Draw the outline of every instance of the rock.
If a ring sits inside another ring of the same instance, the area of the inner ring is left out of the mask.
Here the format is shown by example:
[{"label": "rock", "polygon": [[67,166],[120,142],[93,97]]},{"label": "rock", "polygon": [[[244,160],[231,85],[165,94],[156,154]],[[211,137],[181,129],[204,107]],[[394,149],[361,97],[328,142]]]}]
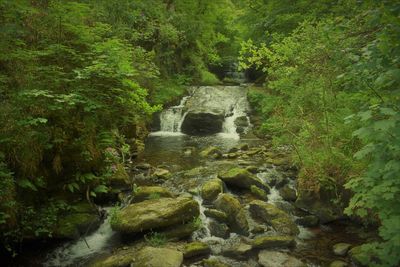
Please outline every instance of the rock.
[{"label": "rock", "polygon": [[60,216],[53,232],[53,237],[61,239],[77,239],[80,235],[97,229],[101,222],[96,209],[87,202],[82,202],[71,206],[70,214]]},{"label": "rock", "polygon": [[311,215],[306,215],[308,216],[301,217],[296,219],[295,222],[300,225],[307,227],[313,227],[318,226],[319,222],[319,220],[317,216]]},{"label": "rock", "polygon": [[200,152],[200,157],[207,158],[211,158],[218,159],[222,157],[222,152],[216,147],[213,146],[209,147]]},{"label": "rock", "polygon": [[356,264],[362,266],[367,266],[371,261],[371,257],[372,259],[373,255],[367,253],[362,249],[362,245],[354,247],[348,251],[349,256],[352,261]]},{"label": "rock", "polygon": [[197,225],[193,222],[189,222],[189,223],[171,226],[162,230],[162,234],[169,240],[177,240],[186,238],[191,236],[193,232],[194,232],[199,229],[199,226]]},{"label": "rock", "polygon": [[351,244],[345,243],[338,243],[333,246],[333,253],[336,255],[341,256],[345,256],[349,250],[351,246]]},{"label": "rock", "polygon": [[272,186],[276,186],[276,188],[280,188],[286,184],[287,184],[289,180],[280,173],[274,169],[267,173],[266,174],[265,178],[267,181],[268,185]]},{"label": "rock", "polygon": [[96,258],[93,262],[88,264],[89,267],[123,267],[130,266],[130,265],[134,260],[134,258],[137,252],[137,248],[130,248],[126,249],[120,249],[116,251],[113,252],[113,254],[105,256],[96,257]]},{"label": "rock", "polygon": [[258,200],[253,200],[249,205],[249,210],[252,216],[256,218],[260,219],[266,223],[270,224],[276,231],[282,234],[289,235],[299,235],[299,230],[296,224],[292,220],[290,216],[287,213],[271,204]]},{"label": "rock", "polygon": [[338,260],[336,261],[335,261],[331,263],[330,263],[329,267],[347,267],[348,265],[347,263],[343,261]]},{"label": "rock", "polygon": [[228,221],[228,217],[226,213],[215,209],[206,209],[204,212],[204,214],[208,217],[215,219],[220,222],[222,222],[224,223]]},{"label": "rock", "polygon": [[188,258],[200,256],[205,256],[209,254],[210,254],[211,250],[208,244],[201,242],[193,242],[186,245],[183,252],[184,258]]},{"label": "rock", "polygon": [[241,117],[237,117],[234,121],[234,123],[237,129],[236,128],[237,133],[243,133],[245,130],[249,125],[248,119],[247,116],[239,116]]},{"label": "rock", "polygon": [[181,225],[185,222],[191,221],[195,217],[199,216],[199,204],[193,199],[180,197],[175,199],[170,198],[147,200],[134,204],[129,205],[116,213],[115,218],[110,222],[114,231],[125,233],[134,233],[152,229],[162,228],[174,225]]},{"label": "rock", "polygon": [[139,266],[160,267],[180,267],[183,261],[183,253],[174,249],[166,248],[145,247],[139,251],[135,257],[134,261],[132,266]]},{"label": "rock", "polygon": [[290,248],[295,247],[296,243],[293,237],[289,236],[262,236],[254,239],[252,243],[252,247],[255,248],[261,249],[282,248]]},{"label": "rock", "polygon": [[173,195],[170,191],[165,188],[158,186],[139,186],[134,194],[133,202],[138,202],[143,201],[149,199],[166,198],[164,197],[169,198],[173,197]]},{"label": "rock", "polygon": [[158,178],[165,180],[169,179],[171,176],[171,175],[170,171],[165,169],[159,168],[158,168],[154,171],[153,175]]},{"label": "rock", "polygon": [[284,185],[279,191],[279,192],[281,196],[284,200],[292,202],[296,201],[297,197],[296,191],[288,185]]},{"label": "rock", "polygon": [[258,262],[261,266],[266,267],[305,267],[308,266],[301,261],[283,252],[271,251],[264,250],[259,252],[258,257]]},{"label": "rock", "polygon": [[258,171],[258,167],[251,165],[252,166],[247,166],[246,169],[248,171],[251,173],[256,174]]},{"label": "rock", "polygon": [[225,157],[229,159],[234,159],[238,157],[239,157],[240,154],[238,153],[227,153]]},{"label": "rock", "polygon": [[224,121],[224,114],[220,112],[204,111],[189,111],[185,117],[181,127],[181,131],[186,134],[191,135],[209,135],[221,132],[222,128],[222,125]]},{"label": "rock", "polygon": [[233,267],[231,266],[226,264],[216,259],[212,258],[213,259],[206,259],[202,261],[202,266],[205,267]]},{"label": "rock", "polygon": [[204,200],[210,202],[216,199],[218,195],[219,194],[223,192],[223,184],[222,180],[221,180],[217,178],[205,182],[201,188],[201,195]]},{"label": "rock", "polygon": [[250,190],[252,194],[252,195],[261,200],[267,201],[268,199],[267,193],[262,189],[261,189],[254,185],[253,184],[250,188]]},{"label": "rock", "polygon": [[249,149],[249,145],[246,143],[238,145],[239,150],[244,151],[250,150]]},{"label": "rock", "polygon": [[239,148],[237,147],[233,147],[229,149],[228,152],[229,153],[235,153],[239,151]]},{"label": "rock", "polygon": [[244,259],[248,258],[248,255],[252,249],[252,246],[243,242],[239,242],[235,243],[230,246],[222,251],[222,255],[226,256],[227,257],[239,259]]},{"label": "rock", "polygon": [[212,219],[209,223],[209,227],[210,233],[213,237],[214,236],[222,238],[228,238],[229,236],[229,227],[224,223],[217,222],[213,220]]},{"label": "rock", "polygon": [[253,148],[249,150],[245,153],[249,156],[253,156],[260,153],[262,150],[259,148]]},{"label": "rock", "polygon": [[268,185],[263,182],[256,176],[249,172],[245,169],[239,168],[234,168],[227,171],[220,172],[218,175],[219,178],[224,181],[227,185],[236,186],[236,187],[250,190],[250,186],[254,185],[266,191],[268,193],[270,189]]},{"label": "rock", "polygon": [[247,235],[249,231],[248,223],[244,209],[241,206],[239,201],[233,196],[229,194],[221,193],[218,197],[214,203],[216,207],[226,213],[228,217],[228,223],[232,226],[233,230],[239,233]]},{"label": "rock", "polygon": [[125,169],[123,164],[117,164],[113,166],[111,175],[108,177],[110,186],[113,188],[117,188],[121,189],[128,188],[130,185],[129,177]]},{"label": "rock", "polygon": [[144,170],[148,170],[152,168],[152,166],[148,163],[138,163],[140,164],[136,164],[135,167],[138,169]]}]

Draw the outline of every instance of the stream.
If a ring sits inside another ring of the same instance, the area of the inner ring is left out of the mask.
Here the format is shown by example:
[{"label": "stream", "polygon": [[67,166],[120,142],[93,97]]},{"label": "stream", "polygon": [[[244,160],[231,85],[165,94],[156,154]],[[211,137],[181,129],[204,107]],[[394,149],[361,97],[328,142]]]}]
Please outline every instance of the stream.
[{"label": "stream", "polygon": [[[200,241],[208,245],[210,249],[209,255],[184,259],[182,266],[271,266],[260,259],[259,250],[251,249],[246,250],[252,240],[260,236],[274,236],[279,232],[270,225],[256,221],[250,213],[252,202],[260,198],[251,192],[225,183],[223,191],[239,201],[248,225],[248,234],[242,234],[231,229],[230,223],[223,223],[209,216],[209,211],[217,209],[213,203],[204,200],[199,192],[204,184],[214,178],[223,170],[239,167],[251,171],[262,183],[271,184],[271,188],[262,201],[280,209],[294,222],[308,214],[295,208],[293,201],[284,200],[280,193],[283,186],[295,193],[296,183],[296,173],[292,169],[274,164],[273,160],[269,161],[265,158],[271,157],[270,148],[265,141],[257,138],[252,132],[250,109],[246,96],[246,86],[192,87],[189,95],[182,98],[179,104],[164,110],[160,115],[160,124],[156,131],[150,133],[145,143],[145,150],[137,162],[132,162],[130,176],[134,184],[138,186],[156,185],[167,189],[176,196],[192,197],[200,206],[199,218],[201,226],[188,237],[181,240],[167,243],[165,247],[180,249],[191,241]],[[96,231],[76,241],[64,243],[46,254],[43,266],[119,266],[98,264],[99,259],[109,260],[109,256],[122,251],[138,251],[149,243],[141,234],[132,238],[121,236],[110,227],[111,207],[105,207],[108,216]],[[293,259],[302,262],[303,266],[328,266],[331,261],[339,260],[351,264],[345,256],[337,256],[332,251],[332,245],[342,242],[357,244],[361,241],[356,235],[348,235],[355,228],[346,222],[339,222],[323,225],[316,224],[307,227],[296,224],[298,231],[294,236],[296,247],[270,248],[273,253],[283,253],[289,262]],[[150,170],[161,170],[168,171],[169,179],[161,179],[152,175]],[[201,154],[211,147],[215,147],[217,151],[205,156]],[[226,265],[206,265],[203,258]],[[149,169],[144,171],[136,166],[149,164]],[[277,262],[275,266],[301,266],[295,264],[283,265]],[[283,146],[279,155],[287,153]],[[219,121],[215,126],[211,120]],[[210,126],[203,127],[205,122]]]}]

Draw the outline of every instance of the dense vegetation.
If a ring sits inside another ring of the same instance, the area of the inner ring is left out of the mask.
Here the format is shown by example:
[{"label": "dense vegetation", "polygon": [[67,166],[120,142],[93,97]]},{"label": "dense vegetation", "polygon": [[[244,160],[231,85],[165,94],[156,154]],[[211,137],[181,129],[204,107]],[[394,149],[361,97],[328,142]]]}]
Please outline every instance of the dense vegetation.
[{"label": "dense vegetation", "polygon": [[364,259],[369,265],[394,266],[400,262],[400,208],[398,201],[400,193],[400,4],[395,0],[373,1],[339,0],[335,1],[245,0],[164,0],[78,0],[72,1],[42,0],[0,0],[0,224],[2,245],[13,252],[12,245],[31,235],[41,236],[50,234],[60,210],[67,208],[68,202],[80,196],[94,196],[107,190],[109,177],[120,171],[127,156],[140,152],[150,116],[164,105],[172,102],[184,93],[185,84],[216,84],[238,59],[249,77],[262,84],[262,89],[250,91],[249,100],[262,116],[263,121],[260,131],[266,136],[272,137],[275,145],[290,144],[293,149],[293,158],[299,169],[299,192],[322,197],[328,195],[332,205],[345,209],[347,215],[361,217],[365,224],[378,225],[381,239],[363,246],[373,258]]},{"label": "dense vegetation", "polygon": [[[310,191],[322,198],[328,194],[334,204],[346,207],[346,214],[363,217],[365,223],[380,224],[379,233],[382,239],[364,246],[373,259],[365,257],[365,265],[394,266],[400,261],[400,207],[397,203],[400,195],[399,171],[400,167],[400,49],[400,4],[396,1],[296,1],[296,5],[289,1],[252,1],[248,13],[250,23],[256,23],[258,34],[244,43],[241,52],[241,69],[255,68],[262,71],[265,78],[264,91],[250,93],[250,99],[264,116],[264,122],[261,127],[265,133],[273,136],[276,144],[291,144],[294,151],[293,155],[300,169],[299,180],[300,193]],[[352,197],[349,204],[344,187],[352,191]]]}]

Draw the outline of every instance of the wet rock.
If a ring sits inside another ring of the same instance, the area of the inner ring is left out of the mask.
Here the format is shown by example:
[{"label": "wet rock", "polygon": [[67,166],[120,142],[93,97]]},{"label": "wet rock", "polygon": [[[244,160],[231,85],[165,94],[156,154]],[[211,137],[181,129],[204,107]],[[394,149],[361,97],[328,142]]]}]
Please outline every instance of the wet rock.
[{"label": "wet rock", "polygon": [[234,121],[234,123],[237,128],[237,132],[239,133],[243,133],[245,128],[246,128],[250,125],[249,124],[247,116],[239,116],[241,117],[237,117]]},{"label": "wet rock", "polygon": [[251,165],[252,166],[247,166],[246,169],[248,171],[251,173],[256,174],[258,171],[258,167]]},{"label": "wet rock", "polygon": [[341,256],[345,256],[349,250],[351,246],[351,244],[345,243],[338,243],[333,246],[333,253],[336,255]]},{"label": "wet rock", "polygon": [[206,259],[202,261],[202,266],[205,267],[233,267],[229,265],[228,265],[221,261],[220,261],[217,259],[211,258],[213,259]]},{"label": "wet rock", "polygon": [[239,157],[240,154],[238,153],[228,153],[227,155],[226,153],[226,158],[230,159],[234,159],[238,157]]},{"label": "wet rock", "polygon": [[258,200],[253,200],[249,205],[249,210],[251,213],[252,217],[260,219],[266,223],[272,226],[277,232],[288,235],[295,235],[299,234],[299,230],[296,224],[292,220],[290,216],[287,213],[271,204]]},{"label": "wet rock", "polygon": [[162,267],[180,267],[183,261],[183,253],[174,249],[166,248],[145,247],[138,252],[135,256],[134,263],[131,265],[136,266],[141,266]]},{"label": "wet rock", "polygon": [[290,248],[295,247],[296,243],[293,237],[289,236],[260,236],[262,237],[257,237],[253,240],[252,245],[253,248],[261,249],[282,248]]},{"label": "wet rock", "polygon": [[296,219],[295,222],[300,225],[307,227],[313,227],[318,226],[319,222],[319,220],[317,216],[311,215],[306,215],[308,216],[301,217]]},{"label": "wet rock", "polygon": [[223,171],[218,174],[218,177],[222,180],[228,185],[250,190],[250,186],[254,185],[268,192],[269,192],[270,189],[268,185],[263,182],[256,176],[251,173],[245,169],[239,168],[234,168],[227,171]]},{"label": "wet rock", "polygon": [[165,169],[159,168],[158,168],[154,171],[153,175],[158,178],[161,179],[166,180],[170,178],[171,176],[171,175],[170,171]]},{"label": "wet rock", "polygon": [[261,151],[261,148],[253,148],[249,150],[245,153],[249,156],[253,156],[257,154],[261,153],[262,149]]},{"label": "wet rock", "polygon": [[224,223],[228,221],[228,217],[226,213],[219,210],[213,209],[206,209],[204,212],[204,214],[208,217],[212,218],[220,222],[222,222]]},{"label": "wet rock", "polygon": [[227,257],[239,259],[244,259],[248,258],[248,255],[252,249],[252,246],[246,243],[242,242],[236,242],[238,243],[234,243],[230,246],[226,248],[222,251],[222,255],[226,256]]},{"label": "wet rock", "polygon": [[137,252],[137,248],[131,247],[133,248],[124,249],[120,249],[115,251],[110,255],[97,257],[94,261],[94,262],[88,264],[89,267],[123,267],[130,266],[130,265],[134,260],[134,258]]},{"label": "wet rock", "polygon": [[292,202],[296,201],[297,197],[296,190],[295,190],[288,185],[284,185],[279,191],[279,192],[281,196],[284,200]]},{"label": "wet rock", "polygon": [[266,267],[305,267],[308,266],[301,261],[283,252],[271,251],[264,250],[259,252],[258,257],[258,262],[261,266]]},{"label": "wet rock", "polygon": [[201,195],[204,200],[210,202],[216,199],[218,195],[219,194],[223,192],[223,183],[221,179],[215,178],[204,183],[201,189]]},{"label": "wet rock", "polygon": [[239,151],[239,148],[237,147],[233,147],[229,149],[228,152],[229,153],[235,153]]},{"label": "wet rock", "polygon": [[101,222],[98,214],[96,209],[86,202],[82,202],[72,206],[70,213],[59,217],[58,221],[54,230],[53,231],[53,237],[61,239],[77,239],[80,235],[97,229]]},{"label": "wet rock", "polygon": [[239,150],[244,151],[250,150],[249,149],[249,145],[246,143],[242,144],[241,144],[237,146],[239,149]]},{"label": "wet rock", "polygon": [[209,227],[210,233],[213,237],[214,236],[222,238],[228,238],[229,236],[229,228],[225,223],[221,223],[213,220],[209,222]]},{"label": "wet rock", "polygon": [[289,180],[276,170],[272,170],[265,174],[265,178],[269,186],[274,186],[279,189],[280,188],[287,184],[289,181]]},{"label": "wet rock", "polygon": [[228,221],[233,230],[242,234],[248,235],[249,229],[248,223],[245,212],[240,203],[233,195],[222,193],[218,197],[214,203],[216,207],[226,213],[228,217]]},{"label": "wet rock", "polygon": [[158,186],[139,186],[134,194],[133,201],[134,202],[138,202],[143,201],[149,199],[166,198],[164,197],[169,198],[173,197],[173,195],[168,189]]},{"label": "wet rock", "polygon": [[130,182],[128,174],[125,169],[123,164],[116,164],[113,169],[113,170],[112,174],[108,177],[110,186],[113,188],[117,188],[122,189],[128,188],[130,186]]},{"label": "wet rock", "polygon": [[142,170],[148,170],[152,168],[152,166],[148,163],[138,163],[140,164],[136,164],[135,167],[136,168]]},{"label": "wet rock", "polygon": [[221,132],[222,128],[222,125],[224,121],[224,115],[222,112],[202,111],[190,111],[185,117],[181,127],[181,131],[186,134],[191,135],[209,135]]},{"label": "wet rock", "polygon": [[216,147],[213,146],[209,147],[200,152],[200,157],[207,158],[211,158],[218,159],[222,157],[222,152]]},{"label": "wet rock", "polygon": [[347,263],[343,261],[338,260],[336,261],[335,261],[331,263],[330,263],[329,267],[347,267],[348,265]]},{"label": "wet rock", "polygon": [[253,184],[250,188],[250,190],[252,194],[252,195],[261,200],[267,201],[268,199],[267,193],[262,189],[261,189],[254,185]]},{"label": "wet rock", "polygon": [[155,229],[175,225],[180,225],[185,222],[191,221],[195,217],[199,216],[199,204],[193,199],[180,197],[175,199],[170,198],[147,200],[134,204],[129,205],[116,213],[114,220],[110,223],[114,231],[125,233],[132,233],[141,232],[145,230]]},{"label": "wet rock", "polygon": [[201,242],[193,242],[188,244],[184,247],[183,254],[184,258],[188,258],[201,256],[205,256],[209,254],[210,254],[211,250],[208,244]]},{"label": "wet rock", "polygon": [[162,234],[169,240],[177,240],[186,238],[191,236],[193,232],[194,232],[199,229],[199,226],[192,222],[189,222],[189,223],[177,225],[162,229]]}]

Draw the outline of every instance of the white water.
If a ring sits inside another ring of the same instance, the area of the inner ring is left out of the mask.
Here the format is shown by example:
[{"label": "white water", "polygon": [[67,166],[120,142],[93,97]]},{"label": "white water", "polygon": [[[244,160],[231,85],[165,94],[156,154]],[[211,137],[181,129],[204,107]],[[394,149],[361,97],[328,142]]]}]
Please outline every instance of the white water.
[{"label": "white water", "polygon": [[[43,263],[43,266],[50,267],[61,266],[59,267],[68,266],[75,266],[78,261],[81,263],[95,254],[103,251],[107,249],[112,247],[114,243],[113,240],[115,236],[115,232],[111,228],[109,221],[111,216],[108,216],[96,231],[89,235],[76,241],[69,242],[60,247],[57,248],[47,256],[46,262]],[[110,208],[106,208],[107,212],[111,209]]]}]

